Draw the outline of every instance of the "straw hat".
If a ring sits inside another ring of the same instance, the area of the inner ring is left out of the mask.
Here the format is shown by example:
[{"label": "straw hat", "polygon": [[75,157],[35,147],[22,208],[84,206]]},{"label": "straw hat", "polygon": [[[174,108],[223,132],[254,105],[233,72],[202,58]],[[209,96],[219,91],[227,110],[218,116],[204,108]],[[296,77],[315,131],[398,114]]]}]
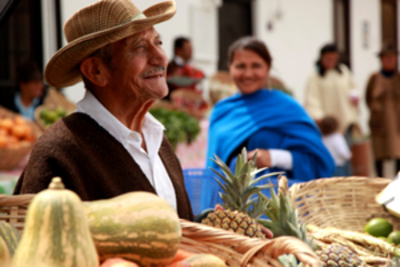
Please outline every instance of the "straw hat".
[{"label": "straw hat", "polygon": [[392,54],[396,55],[398,54],[398,50],[396,49],[392,43],[386,42],[388,43],[383,44],[381,51],[377,54],[379,56],[377,57],[382,57],[384,55],[388,54]]},{"label": "straw hat", "polygon": [[101,0],[76,12],[64,25],[64,33],[68,44],[55,53],[48,63],[45,70],[45,78],[49,85],[56,87],[62,87],[74,85],[82,80],[79,68],[81,62],[101,47],[125,38],[152,26],[153,25],[170,19],[176,13],[176,6],[174,1],[163,2],[152,6],[142,12],[129,0]]}]

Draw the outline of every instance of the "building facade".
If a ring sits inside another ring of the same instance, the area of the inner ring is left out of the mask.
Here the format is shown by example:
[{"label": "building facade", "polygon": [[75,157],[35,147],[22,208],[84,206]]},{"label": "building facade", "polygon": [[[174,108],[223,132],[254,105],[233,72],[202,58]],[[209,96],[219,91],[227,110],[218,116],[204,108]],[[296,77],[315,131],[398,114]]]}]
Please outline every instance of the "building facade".
[{"label": "building facade", "polygon": [[[380,68],[377,53],[381,49],[382,39],[389,38],[397,44],[398,12],[397,7],[399,0],[176,0],[177,14],[170,20],[156,26],[164,42],[164,48],[169,58],[173,55],[173,39],[179,36],[191,37],[194,48],[193,64],[204,70],[208,78],[220,69],[226,69],[226,51],[229,44],[238,37],[246,35],[253,35],[265,41],[271,52],[273,59],[272,74],[283,81],[299,102],[303,104],[306,79],[313,69],[321,47],[328,42],[336,42],[343,51],[343,59],[350,66],[362,98],[360,109],[360,123],[364,133],[368,133],[368,112],[365,105],[364,94],[367,81],[370,74]],[[40,5],[41,13],[42,66],[44,66],[58,48],[66,43],[61,30],[62,26],[71,15],[84,6],[95,2],[95,0],[21,0],[21,2],[27,1]],[[82,98],[84,91],[82,82],[77,85],[63,90],[67,97],[75,102]],[[163,0],[134,0],[135,4],[142,10]],[[207,81],[204,88],[207,89]],[[13,78],[11,73],[9,79]]]}]

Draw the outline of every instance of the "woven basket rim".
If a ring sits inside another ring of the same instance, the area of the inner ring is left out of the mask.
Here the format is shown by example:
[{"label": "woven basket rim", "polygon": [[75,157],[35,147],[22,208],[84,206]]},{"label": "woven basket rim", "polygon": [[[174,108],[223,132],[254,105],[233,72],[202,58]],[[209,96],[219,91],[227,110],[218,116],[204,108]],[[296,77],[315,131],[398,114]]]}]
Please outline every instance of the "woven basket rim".
[{"label": "woven basket rim", "polygon": [[14,195],[10,195],[0,194],[0,207],[10,207],[17,206],[24,207],[28,207],[31,201],[36,194],[28,194]]},{"label": "woven basket rim", "polygon": [[393,180],[386,178],[373,178],[361,176],[354,176],[350,177],[336,177],[320,179],[298,184],[292,185],[289,190],[292,203],[298,212],[300,222],[323,228],[330,227],[346,230],[360,232],[364,232],[365,225],[373,218],[381,217],[387,219],[393,226],[393,230],[400,230],[400,218],[395,217],[387,211],[376,201],[376,196]]},{"label": "woven basket rim", "polygon": [[224,230],[208,226],[198,223],[191,222],[181,219],[181,223],[182,233],[184,237],[197,241],[199,245],[209,245],[210,243],[217,244],[224,246],[244,255],[239,266],[246,266],[254,261],[258,262],[258,260],[265,261],[267,256],[269,262],[273,264],[272,266],[281,266],[277,259],[280,255],[287,254],[293,254],[306,266],[314,267],[319,266],[319,259],[309,246],[299,239],[289,236],[283,236],[275,238],[271,240],[255,238],[251,238]]}]

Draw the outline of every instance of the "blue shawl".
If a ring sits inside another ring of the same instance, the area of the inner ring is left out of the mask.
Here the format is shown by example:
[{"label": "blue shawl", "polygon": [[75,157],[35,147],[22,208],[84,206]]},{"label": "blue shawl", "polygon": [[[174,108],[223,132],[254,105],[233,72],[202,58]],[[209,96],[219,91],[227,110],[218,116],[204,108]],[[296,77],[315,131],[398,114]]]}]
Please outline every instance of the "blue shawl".
[{"label": "blue shawl", "polygon": [[246,148],[250,151],[257,148],[265,149],[274,148],[287,150],[291,152],[293,159],[293,168],[288,177],[301,181],[306,181],[323,177],[331,177],[335,169],[334,160],[322,142],[320,131],[310,117],[294,98],[277,90],[260,90],[252,94],[244,95],[237,94],[221,101],[216,104],[211,115],[207,156],[206,167],[212,167],[218,170],[218,166],[210,160],[217,154],[225,163],[232,153],[237,150],[239,146],[246,142],[252,146]]}]

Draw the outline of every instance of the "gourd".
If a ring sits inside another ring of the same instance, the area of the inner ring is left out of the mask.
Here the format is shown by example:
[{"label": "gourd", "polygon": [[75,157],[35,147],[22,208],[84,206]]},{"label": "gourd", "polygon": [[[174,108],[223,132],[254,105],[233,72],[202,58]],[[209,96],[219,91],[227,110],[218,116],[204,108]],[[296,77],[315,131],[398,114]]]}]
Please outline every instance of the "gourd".
[{"label": "gourd", "polygon": [[192,256],[184,260],[183,261],[190,264],[191,267],[224,267],[228,266],[224,263],[224,261],[219,258],[218,257],[211,254],[198,254],[193,256]]},{"label": "gourd", "polygon": [[49,188],[37,194],[29,205],[27,212],[24,230],[20,243],[13,257],[13,267],[89,267],[99,267],[99,262],[86,220],[86,215],[80,198],[73,192],[64,188],[61,178],[57,177],[52,179]]},{"label": "gourd", "polygon": [[4,221],[0,221],[0,238],[2,238],[9,250],[11,257],[13,256],[16,249],[20,240],[21,236],[18,230],[12,225]]},{"label": "gourd", "polygon": [[0,237],[0,266],[3,267],[10,267],[11,261],[11,256],[8,248],[4,240]]},{"label": "gourd", "polygon": [[171,262],[180,245],[181,233],[181,229],[178,216],[175,210],[170,206],[168,202],[154,194],[143,192],[131,192],[106,200],[102,200],[87,202],[85,204],[89,226],[97,251],[101,260],[119,257],[132,261],[143,267],[152,266],[164,266]]},{"label": "gourd", "polygon": [[111,259],[107,259],[106,261],[102,263],[100,267],[141,267],[135,263],[125,260],[121,258],[109,258]]}]

